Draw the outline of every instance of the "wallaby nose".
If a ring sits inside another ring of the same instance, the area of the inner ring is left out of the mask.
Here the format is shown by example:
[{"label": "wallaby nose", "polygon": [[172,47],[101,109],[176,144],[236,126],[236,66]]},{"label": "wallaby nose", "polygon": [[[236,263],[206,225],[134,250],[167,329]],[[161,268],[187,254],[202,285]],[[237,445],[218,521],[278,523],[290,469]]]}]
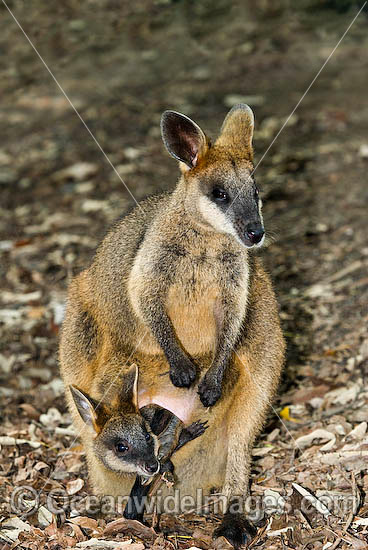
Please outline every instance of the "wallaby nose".
[{"label": "wallaby nose", "polygon": [[157,460],[147,463],[145,463],[145,469],[148,473],[153,474],[157,472],[159,465],[157,461]]},{"label": "wallaby nose", "polygon": [[249,224],[246,228],[246,234],[247,238],[251,241],[252,244],[256,244],[260,242],[262,239],[264,235],[264,230],[263,226],[259,223],[252,223],[254,224]]}]

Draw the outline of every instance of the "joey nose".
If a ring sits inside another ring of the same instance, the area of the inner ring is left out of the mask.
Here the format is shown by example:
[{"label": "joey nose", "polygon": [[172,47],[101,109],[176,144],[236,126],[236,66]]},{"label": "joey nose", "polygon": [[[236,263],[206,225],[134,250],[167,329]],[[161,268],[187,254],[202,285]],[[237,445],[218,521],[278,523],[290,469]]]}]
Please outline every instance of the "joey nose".
[{"label": "joey nose", "polygon": [[255,223],[253,224],[249,224],[246,229],[246,235],[249,240],[253,244],[258,244],[262,239],[264,235],[264,230],[263,226],[259,223]]},{"label": "joey nose", "polygon": [[157,472],[159,466],[157,461],[153,461],[151,462],[145,463],[145,469],[149,474],[153,474]]}]

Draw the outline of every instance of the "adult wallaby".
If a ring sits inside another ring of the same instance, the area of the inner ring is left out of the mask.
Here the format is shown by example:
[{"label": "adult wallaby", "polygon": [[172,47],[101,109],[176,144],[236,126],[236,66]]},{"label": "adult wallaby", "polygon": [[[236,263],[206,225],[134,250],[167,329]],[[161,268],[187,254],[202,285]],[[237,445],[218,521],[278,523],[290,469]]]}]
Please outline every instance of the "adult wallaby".
[{"label": "adult wallaby", "polygon": [[[67,313],[62,332],[60,355],[62,373],[66,384],[73,384],[92,395],[104,397],[124,367],[133,362],[139,366],[140,378],[139,407],[153,402],[170,410],[186,424],[199,420],[209,420],[210,425],[204,434],[178,451],[173,457],[180,495],[196,498],[198,488],[208,495],[215,487],[229,499],[229,509],[215,534],[225,536],[238,547],[251,532],[243,514],[231,506],[235,496],[247,494],[251,450],[254,439],[259,432],[278,383],[284,356],[284,342],[280,328],[277,305],[270,281],[258,257],[249,249],[262,243],[264,234],[260,200],[252,173],[254,116],[249,106],[241,104],[232,108],[225,119],[219,136],[213,146],[198,125],[184,115],[171,111],[163,113],[161,125],[163,140],[170,154],[180,161],[181,178],[172,192],[147,199],[112,227],[98,249],[91,266],[76,277],[70,285]],[[128,495],[135,477],[127,474],[123,479],[91,459],[90,436],[84,432],[81,437],[85,445],[92,483],[97,494]],[[77,427],[83,429],[73,401],[68,395],[69,404]]]}]

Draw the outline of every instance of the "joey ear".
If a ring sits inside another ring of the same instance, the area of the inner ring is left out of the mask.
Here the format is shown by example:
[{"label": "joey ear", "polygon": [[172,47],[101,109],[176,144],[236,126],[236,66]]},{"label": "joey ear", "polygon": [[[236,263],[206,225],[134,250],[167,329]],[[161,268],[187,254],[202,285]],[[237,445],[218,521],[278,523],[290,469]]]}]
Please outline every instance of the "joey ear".
[{"label": "joey ear", "polygon": [[74,386],[72,384],[69,388],[76,406],[81,417],[86,424],[94,429],[97,434],[101,431],[101,424],[98,412],[96,410],[100,403],[98,402]]},{"label": "joey ear", "polygon": [[161,132],[163,141],[170,155],[184,164],[190,169],[196,166],[200,157],[204,155],[208,148],[208,141],[204,133],[198,125],[187,116],[175,111],[167,110],[162,114],[161,121]]},{"label": "joey ear", "polygon": [[118,408],[120,410],[139,412],[138,397],[138,379],[139,373],[137,365],[133,364],[126,372],[122,373],[121,378],[121,383],[116,400],[114,400],[113,406]]},{"label": "joey ear", "polygon": [[138,413],[139,409],[138,400],[138,385],[139,373],[138,366],[134,364],[131,368],[132,372],[133,370],[132,377],[134,376],[134,378],[132,388],[132,400],[134,407]]},{"label": "joey ear", "polygon": [[238,104],[231,109],[225,118],[218,138],[215,144],[223,145],[239,151],[243,150],[247,151],[251,159],[253,155],[252,142],[254,127],[254,115],[250,107],[245,104]]}]

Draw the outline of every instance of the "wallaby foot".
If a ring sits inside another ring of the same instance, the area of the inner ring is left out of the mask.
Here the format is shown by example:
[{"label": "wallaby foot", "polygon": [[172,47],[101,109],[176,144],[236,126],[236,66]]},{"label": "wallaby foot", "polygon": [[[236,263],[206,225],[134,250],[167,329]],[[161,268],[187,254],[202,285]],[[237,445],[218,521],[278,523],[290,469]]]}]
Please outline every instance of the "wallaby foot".
[{"label": "wallaby foot", "polygon": [[143,523],[144,512],[148,494],[150,490],[150,485],[143,485],[139,475],[137,475],[136,479],[131,491],[129,499],[124,510],[123,517],[126,519],[136,520]]},{"label": "wallaby foot", "polygon": [[195,366],[189,358],[185,357],[180,359],[176,364],[170,364],[170,379],[174,386],[179,387],[185,387],[189,388],[195,380],[197,372]]},{"label": "wallaby foot", "polygon": [[224,536],[235,549],[239,549],[243,547],[255,536],[256,530],[248,521],[243,514],[227,512],[224,516],[220,525],[214,532],[214,538]]},{"label": "wallaby foot", "polygon": [[200,383],[198,388],[198,392],[201,401],[204,407],[210,407],[214,405],[218,401],[221,396],[222,388],[222,383],[207,375],[205,376]]}]

